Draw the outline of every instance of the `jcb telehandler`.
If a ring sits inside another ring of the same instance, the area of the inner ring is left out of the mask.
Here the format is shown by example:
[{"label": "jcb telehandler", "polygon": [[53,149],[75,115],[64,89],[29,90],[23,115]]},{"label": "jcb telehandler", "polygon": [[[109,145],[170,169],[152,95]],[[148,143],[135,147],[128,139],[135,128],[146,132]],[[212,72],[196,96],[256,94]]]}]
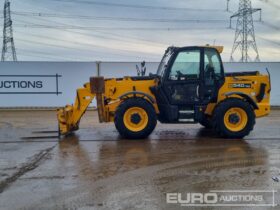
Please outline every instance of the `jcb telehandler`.
[{"label": "jcb telehandler", "polygon": [[59,132],[64,135],[79,129],[79,123],[81,118],[94,98],[96,98],[99,118],[100,122],[114,122],[116,128],[124,138],[135,139],[145,138],[150,135],[155,128],[158,120],[162,123],[181,124],[199,123],[205,127],[214,129],[220,136],[230,138],[242,138],[247,135],[253,130],[255,123],[255,118],[263,117],[270,113],[270,94],[271,88],[269,72],[268,75],[263,75],[258,72],[245,72],[225,73],[222,61],[220,55],[223,51],[223,47],[217,47],[205,46],[203,47],[169,47],[166,51],[158,68],[157,73],[144,76],[105,79],[102,77],[94,77],[90,78],[90,82],[85,84],[84,87],[77,90],[77,96],[74,106],[68,105],[65,108],[58,110]]}]

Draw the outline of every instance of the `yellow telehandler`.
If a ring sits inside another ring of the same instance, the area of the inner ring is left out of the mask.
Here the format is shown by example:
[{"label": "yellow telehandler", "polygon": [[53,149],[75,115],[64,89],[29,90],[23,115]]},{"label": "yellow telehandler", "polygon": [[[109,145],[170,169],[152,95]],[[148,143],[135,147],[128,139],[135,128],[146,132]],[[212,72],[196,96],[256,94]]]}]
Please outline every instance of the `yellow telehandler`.
[{"label": "yellow telehandler", "polygon": [[228,138],[242,138],[247,135],[253,130],[255,123],[255,118],[263,117],[270,113],[270,94],[271,88],[269,71],[267,75],[260,74],[258,71],[252,72],[243,72],[225,73],[222,61],[220,55],[223,51],[223,47],[217,46],[205,46],[203,47],[196,46],[192,47],[169,47],[166,51],[160,63],[156,74],[152,74],[145,76],[130,77],[106,79],[102,77],[94,77],[90,78],[90,82],[86,83],[83,88],[78,89],[75,103],[58,110],[59,131],[63,136],[79,129],[79,123],[83,115],[94,98],[96,98],[98,114],[100,123],[114,122],[116,128],[124,138],[135,139],[140,139],[145,138],[151,134],[155,128],[158,120],[160,123],[181,124],[199,123],[204,126],[215,130],[220,136]]}]

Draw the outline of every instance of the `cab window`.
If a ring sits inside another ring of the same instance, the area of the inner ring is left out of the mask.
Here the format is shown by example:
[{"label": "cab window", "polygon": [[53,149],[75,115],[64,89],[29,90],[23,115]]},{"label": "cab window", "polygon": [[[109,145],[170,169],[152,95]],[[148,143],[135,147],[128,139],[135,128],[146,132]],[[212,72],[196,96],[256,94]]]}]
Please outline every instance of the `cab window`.
[{"label": "cab window", "polygon": [[204,62],[204,76],[206,85],[213,85],[215,84],[215,80],[218,80],[220,77],[221,79],[222,71],[222,67],[220,59],[217,51],[213,49],[205,49]]},{"label": "cab window", "polygon": [[205,49],[205,53],[204,64],[205,62],[204,68],[205,76],[211,72],[218,76],[221,76],[222,72],[221,63],[217,51],[213,49]]},{"label": "cab window", "polygon": [[200,51],[198,50],[194,50],[190,51],[185,51],[179,52],[172,66],[171,71],[169,76],[169,80],[195,80],[199,79],[200,67]]}]

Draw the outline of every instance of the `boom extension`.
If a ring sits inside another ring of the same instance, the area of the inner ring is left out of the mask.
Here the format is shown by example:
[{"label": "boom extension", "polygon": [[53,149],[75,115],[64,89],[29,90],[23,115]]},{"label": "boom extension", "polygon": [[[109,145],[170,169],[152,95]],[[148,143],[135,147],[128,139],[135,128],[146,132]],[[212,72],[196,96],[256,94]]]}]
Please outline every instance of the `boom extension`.
[{"label": "boom extension", "polygon": [[77,90],[77,94],[76,99],[74,105],[67,105],[63,108],[58,110],[57,116],[59,124],[59,133],[63,135],[64,135],[68,134],[79,129],[79,123],[81,118],[96,95],[92,93],[91,92],[90,83],[85,83],[84,88],[80,88]]}]

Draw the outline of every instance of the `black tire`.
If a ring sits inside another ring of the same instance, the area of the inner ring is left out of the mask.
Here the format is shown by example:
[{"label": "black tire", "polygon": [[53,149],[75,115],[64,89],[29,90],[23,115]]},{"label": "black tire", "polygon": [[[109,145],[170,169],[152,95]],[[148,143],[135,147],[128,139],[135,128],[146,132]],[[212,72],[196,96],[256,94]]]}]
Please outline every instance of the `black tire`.
[{"label": "black tire", "polygon": [[213,125],[212,127],[212,122],[210,117],[206,115],[204,115],[202,119],[199,121],[200,125],[201,125],[207,129],[212,129]]},{"label": "black tire", "polygon": [[[217,105],[217,106],[214,111],[213,118],[213,127],[214,129],[217,133],[218,134],[223,137],[230,138],[240,139],[246,136],[253,130],[255,123],[255,114],[253,109],[251,105],[247,102],[241,99],[235,98],[229,98]],[[246,112],[247,118],[247,123],[246,123],[244,128],[238,131],[233,131],[228,129],[224,118],[227,111],[232,108],[237,108],[241,109]]]},{"label": "black tire", "polygon": [[[156,126],[157,122],[157,116],[154,108],[147,100],[140,98],[133,98],[125,100],[122,104],[120,104],[116,111],[114,120],[115,126],[118,131],[122,137],[130,139],[143,139],[147,137],[152,133]],[[134,107],[141,108],[146,111],[146,113],[148,117],[148,122],[146,126],[141,130],[136,132],[131,130],[127,128],[124,122],[124,117],[127,110]]]}]

